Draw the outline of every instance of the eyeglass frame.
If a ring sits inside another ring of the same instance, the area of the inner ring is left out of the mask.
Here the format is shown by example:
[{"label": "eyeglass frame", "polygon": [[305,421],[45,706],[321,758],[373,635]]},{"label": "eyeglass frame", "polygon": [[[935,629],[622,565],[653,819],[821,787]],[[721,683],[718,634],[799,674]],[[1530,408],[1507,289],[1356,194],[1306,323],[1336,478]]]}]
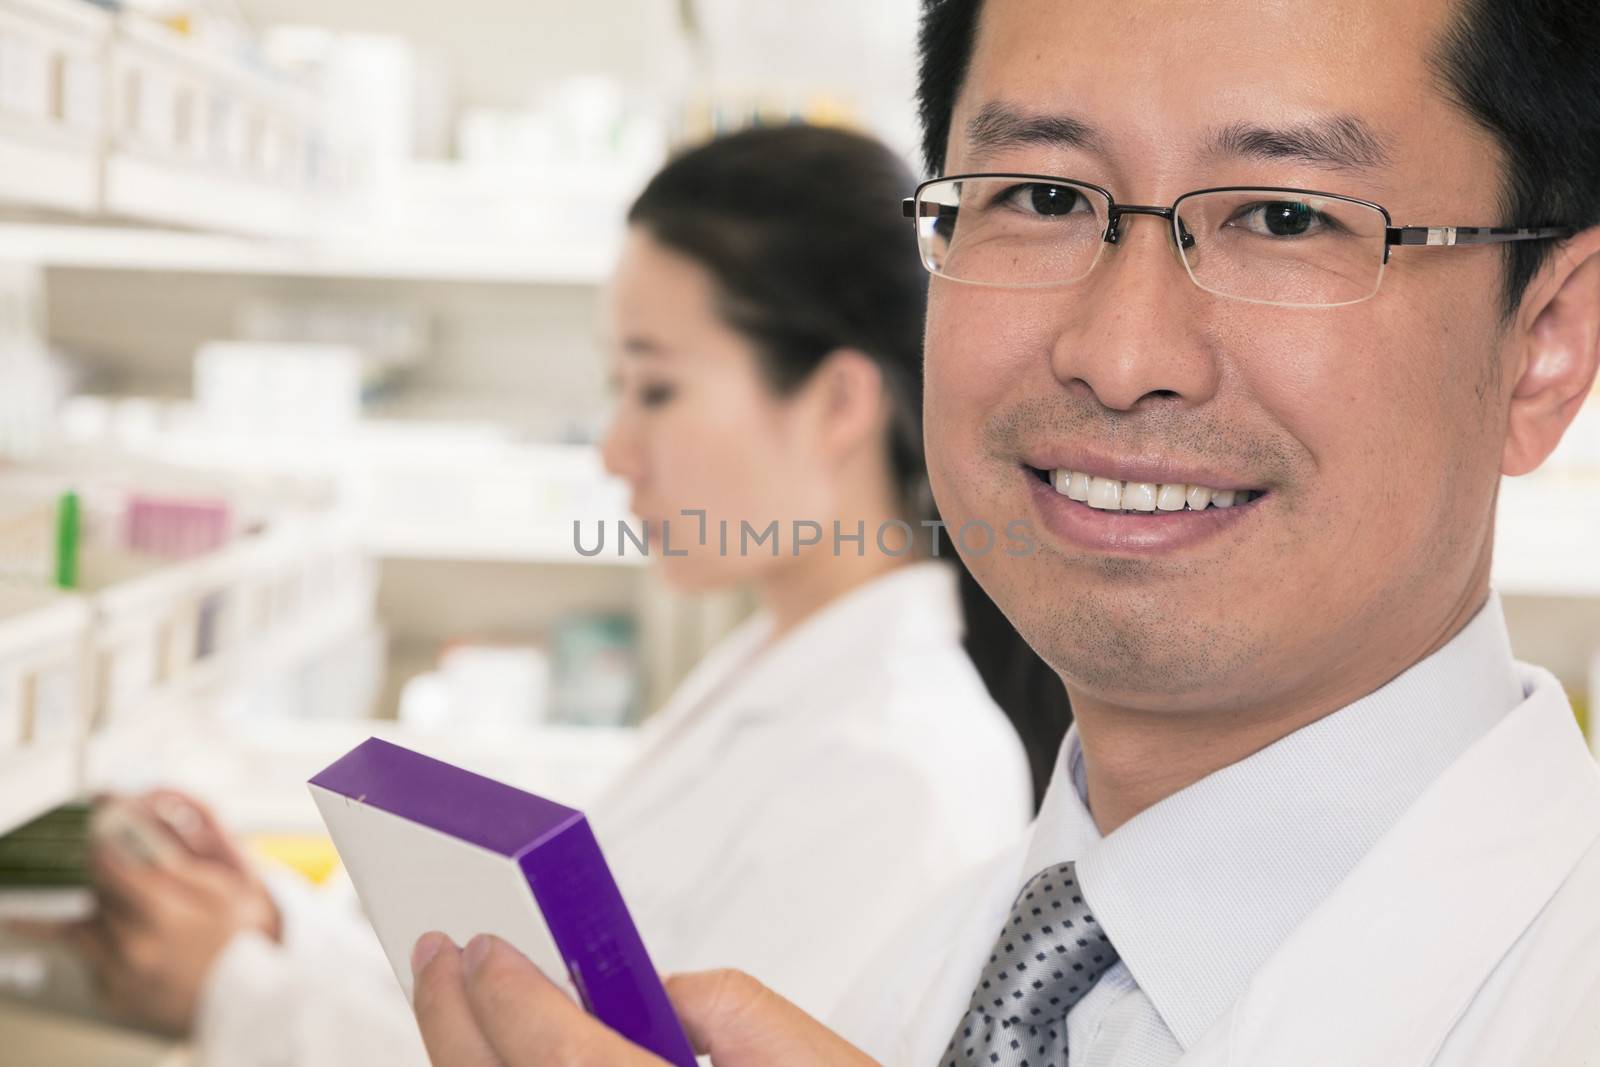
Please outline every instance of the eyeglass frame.
[{"label": "eyeglass frame", "polygon": [[[1563,226],[1533,227],[1396,226],[1388,209],[1374,202],[1346,195],[1298,188],[1248,185],[1194,189],[1178,196],[1169,207],[1118,203],[1110,191],[1097,184],[1063,176],[1004,172],[980,172],[941,176],[918,183],[911,197],[902,200],[902,213],[907,219],[938,218],[950,210],[959,215],[959,205],[933,205],[943,210],[927,213],[917,211],[924,190],[943,183],[983,179],[1014,179],[1030,182],[1074,186],[1091,190],[1104,197],[1108,208],[1107,227],[1100,240],[1114,246],[1120,241],[1120,222],[1123,215],[1151,215],[1170,222],[1169,231],[1179,252],[1194,245],[1194,235],[1180,231],[1179,206],[1187,199],[1206,194],[1255,191],[1338,200],[1376,210],[1384,220],[1384,249],[1381,267],[1388,266],[1391,248],[1398,246],[1437,247],[1498,244],[1530,240],[1560,240],[1576,235],[1576,228]],[[1086,275],[1057,283],[1068,286]],[[923,260],[931,273],[939,274]],[[1216,294],[1231,299],[1247,299]]]}]

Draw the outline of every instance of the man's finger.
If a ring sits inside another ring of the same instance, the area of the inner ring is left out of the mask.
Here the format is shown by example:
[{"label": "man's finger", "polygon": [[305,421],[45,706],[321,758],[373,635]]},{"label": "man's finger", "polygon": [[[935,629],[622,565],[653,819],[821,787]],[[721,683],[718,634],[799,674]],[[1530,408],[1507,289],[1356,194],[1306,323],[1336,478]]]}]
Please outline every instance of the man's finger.
[{"label": "man's finger", "polygon": [[697,1053],[710,1056],[717,1067],[876,1067],[869,1057],[796,1006],[742,971],[723,970],[671,976],[666,982],[666,990]]},{"label": "man's finger", "polygon": [[627,1041],[588,1014],[523,955],[496,937],[482,935],[472,940],[462,958],[466,969],[466,993],[474,1015],[492,1047],[508,1067],[537,1067],[544,1064],[559,1064],[563,1067],[666,1067],[662,1060]]},{"label": "man's finger", "polygon": [[420,938],[413,952],[413,1007],[431,1063],[436,1067],[503,1067],[478,1025],[467,999],[460,950],[442,934],[430,933]]}]

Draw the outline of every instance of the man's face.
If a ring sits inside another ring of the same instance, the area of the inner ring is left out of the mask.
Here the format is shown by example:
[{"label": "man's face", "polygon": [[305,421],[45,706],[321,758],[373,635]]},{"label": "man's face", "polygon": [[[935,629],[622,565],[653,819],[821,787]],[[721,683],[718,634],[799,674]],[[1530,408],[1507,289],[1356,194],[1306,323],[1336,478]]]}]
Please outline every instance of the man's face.
[{"label": "man's face", "polygon": [[[968,563],[1036,650],[1081,694],[1159,713],[1217,709],[1267,717],[1294,701],[1333,707],[1371,690],[1433,648],[1484,592],[1509,385],[1501,371],[1501,254],[1492,248],[1395,249],[1375,297],[1342,308],[1285,308],[1221,299],[1190,282],[1162,220],[1131,215],[1088,278],[1064,289],[1002,290],[934,279],[927,327],[927,415],[930,476],[946,522],[1031,520],[1040,549],[1022,558],[995,551]],[[1234,185],[1283,186],[1345,194],[1387,206],[1397,225],[1497,225],[1501,153],[1444,95],[1428,57],[1453,15],[1449,0],[1220,0],[988,0],[952,125],[945,173],[1012,172],[1072,177],[1107,187],[1121,203],[1167,205],[1187,190]],[[1060,467],[1118,480],[1252,490],[1259,497],[1228,510],[1143,514],[1097,511],[1057,493],[1041,477]],[[1252,154],[1215,148],[1217,130],[1243,126],[1285,131],[1345,120],[1357,121],[1384,146],[1386,164],[1347,166],[1257,147]],[[968,123],[997,104],[1022,117],[1065,116],[1094,130],[1097,150],[1049,142],[983,147],[973,142]]]}]

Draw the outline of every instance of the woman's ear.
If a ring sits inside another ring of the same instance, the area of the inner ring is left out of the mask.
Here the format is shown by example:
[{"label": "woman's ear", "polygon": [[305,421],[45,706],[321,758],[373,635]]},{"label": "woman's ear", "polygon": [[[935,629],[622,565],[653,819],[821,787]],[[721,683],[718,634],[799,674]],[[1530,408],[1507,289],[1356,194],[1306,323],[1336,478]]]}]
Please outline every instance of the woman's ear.
[{"label": "woman's ear", "polygon": [[841,348],[830,353],[817,368],[807,386],[818,423],[820,441],[830,457],[841,458],[849,456],[866,444],[876,445],[883,435],[887,414],[884,374],[875,360],[855,348]]},{"label": "woman's ear", "polygon": [[1531,285],[1519,317],[1513,351],[1507,354],[1514,372],[1502,465],[1504,475],[1523,475],[1537,468],[1552,452],[1593,387],[1600,362],[1600,229],[1597,225],[1564,242]]}]

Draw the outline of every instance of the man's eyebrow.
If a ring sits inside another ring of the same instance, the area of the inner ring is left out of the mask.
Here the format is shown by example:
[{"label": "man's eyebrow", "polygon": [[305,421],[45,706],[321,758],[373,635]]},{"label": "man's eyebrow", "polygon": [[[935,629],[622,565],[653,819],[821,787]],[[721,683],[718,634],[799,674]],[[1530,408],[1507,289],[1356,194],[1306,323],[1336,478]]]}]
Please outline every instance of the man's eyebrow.
[{"label": "man's eyebrow", "polygon": [[1102,137],[1097,129],[1073,116],[1065,114],[1038,115],[1021,112],[1005,104],[996,102],[985,105],[967,124],[966,135],[970,156],[976,160],[1010,148],[1025,145],[1040,145],[1098,151],[1102,150]]},{"label": "man's eyebrow", "polygon": [[1391,154],[1384,140],[1365,121],[1349,116],[1338,116],[1285,127],[1272,127],[1243,123],[1222,127],[1212,136],[1209,151],[1213,157],[1228,156],[1270,161],[1286,160],[1343,170],[1368,171],[1388,166]]}]

